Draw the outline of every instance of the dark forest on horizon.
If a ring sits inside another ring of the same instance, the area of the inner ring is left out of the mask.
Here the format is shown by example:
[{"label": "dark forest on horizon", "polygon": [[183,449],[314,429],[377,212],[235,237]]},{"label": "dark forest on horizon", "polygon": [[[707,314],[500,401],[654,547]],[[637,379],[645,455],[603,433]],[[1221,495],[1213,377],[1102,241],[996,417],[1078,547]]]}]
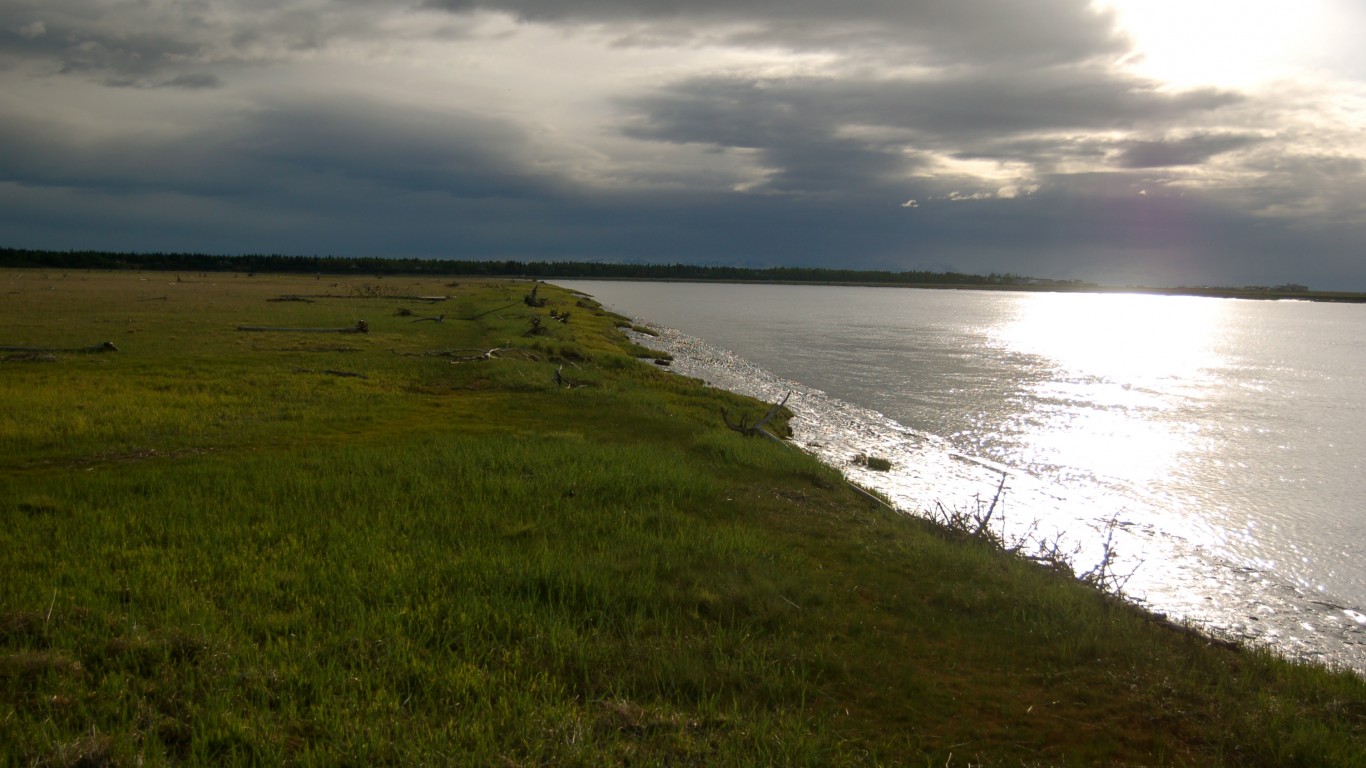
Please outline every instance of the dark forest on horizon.
[{"label": "dark forest on horizon", "polygon": [[375,257],[297,256],[272,254],[248,255],[219,255],[195,253],[64,251],[0,248],[0,266],[37,268],[225,272],[249,272],[399,275],[460,275],[594,279],[673,279],[678,280],[840,283],[927,284],[999,286],[1047,285],[1084,287],[1088,284],[1070,280],[1043,280],[1010,274],[978,275],[952,272],[861,270],[797,267],[760,268],[685,264],[642,264],[581,261],[459,260]]},{"label": "dark forest on horizon", "polygon": [[165,271],[169,272],[270,273],[397,276],[441,276],[450,275],[521,278],[661,280],[743,283],[787,283],[1094,292],[1139,292],[1233,298],[1294,299],[1366,303],[1366,293],[1316,291],[1299,284],[1236,287],[1194,286],[1169,287],[1105,286],[1080,280],[1039,278],[1010,274],[971,274],[954,272],[863,270],[810,267],[752,267],[674,263],[660,264],[583,261],[525,261],[509,259],[467,260],[372,257],[306,256],[272,254],[226,255],[180,252],[128,252],[0,248],[0,267],[15,268]]}]

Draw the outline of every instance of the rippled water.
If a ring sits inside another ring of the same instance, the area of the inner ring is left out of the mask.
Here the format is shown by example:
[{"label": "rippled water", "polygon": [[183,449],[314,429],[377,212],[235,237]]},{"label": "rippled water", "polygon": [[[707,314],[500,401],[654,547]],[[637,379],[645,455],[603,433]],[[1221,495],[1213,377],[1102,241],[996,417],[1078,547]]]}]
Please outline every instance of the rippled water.
[{"label": "rippled water", "polygon": [[[1120,572],[1133,574],[1125,590],[1157,610],[1230,634],[1366,671],[1366,472],[1366,306],[1264,302],[1179,297],[824,287],[565,281],[633,318],[672,330],[659,340],[681,358],[675,367],[721,386],[773,400],[792,390],[798,440],[863,483],[889,493],[904,510],[970,506],[991,497],[1004,472],[1007,531],[1064,538],[1082,569],[1099,559],[1108,521],[1116,520]],[[892,458],[891,473],[871,473],[848,463],[857,452]]]}]

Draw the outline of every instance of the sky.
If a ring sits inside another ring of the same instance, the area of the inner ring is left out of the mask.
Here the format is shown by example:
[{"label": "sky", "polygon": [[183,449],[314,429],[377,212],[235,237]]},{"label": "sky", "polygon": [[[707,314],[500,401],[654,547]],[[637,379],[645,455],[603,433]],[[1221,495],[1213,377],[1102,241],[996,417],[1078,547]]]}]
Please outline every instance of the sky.
[{"label": "sky", "polygon": [[1153,286],[1306,284],[1319,289],[1366,290],[1366,7],[1353,0],[450,0],[7,0],[0,8],[0,246],[26,248],[621,262],[987,272]]}]

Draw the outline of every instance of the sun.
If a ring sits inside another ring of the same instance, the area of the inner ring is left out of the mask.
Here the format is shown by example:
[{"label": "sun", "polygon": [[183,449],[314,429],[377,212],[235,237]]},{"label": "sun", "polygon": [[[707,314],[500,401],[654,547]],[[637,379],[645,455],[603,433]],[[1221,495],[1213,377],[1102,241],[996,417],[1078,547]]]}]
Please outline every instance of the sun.
[{"label": "sun", "polygon": [[1115,11],[1119,28],[1133,39],[1134,51],[1127,63],[1139,74],[1180,87],[1210,86],[1245,89],[1295,76],[1298,72],[1314,65],[1321,56],[1325,42],[1339,38],[1332,19],[1338,17],[1338,0],[1302,0],[1293,4],[1279,0],[1095,0],[1096,8]]}]

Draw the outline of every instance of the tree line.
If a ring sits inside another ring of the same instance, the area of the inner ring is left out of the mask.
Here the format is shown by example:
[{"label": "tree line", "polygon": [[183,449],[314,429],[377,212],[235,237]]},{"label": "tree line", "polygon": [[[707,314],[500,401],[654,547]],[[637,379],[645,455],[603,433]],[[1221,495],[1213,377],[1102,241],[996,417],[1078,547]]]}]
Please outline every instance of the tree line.
[{"label": "tree line", "polygon": [[0,248],[0,266],[59,269],[149,270],[161,271],[332,274],[412,275],[456,275],[585,279],[659,279],[739,282],[855,283],[997,286],[1069,284],[1073,281],[1049,281],[1009,274],[976,275],[954,272],[863,270],[804,267],[782,267],[760,268],[688,264],[652,264],[570,261],[462,260],[370,257],[305,256],[271,254],[249,255],[223,255],[155,252],[133,253],[84,250],[61,251]]}]

